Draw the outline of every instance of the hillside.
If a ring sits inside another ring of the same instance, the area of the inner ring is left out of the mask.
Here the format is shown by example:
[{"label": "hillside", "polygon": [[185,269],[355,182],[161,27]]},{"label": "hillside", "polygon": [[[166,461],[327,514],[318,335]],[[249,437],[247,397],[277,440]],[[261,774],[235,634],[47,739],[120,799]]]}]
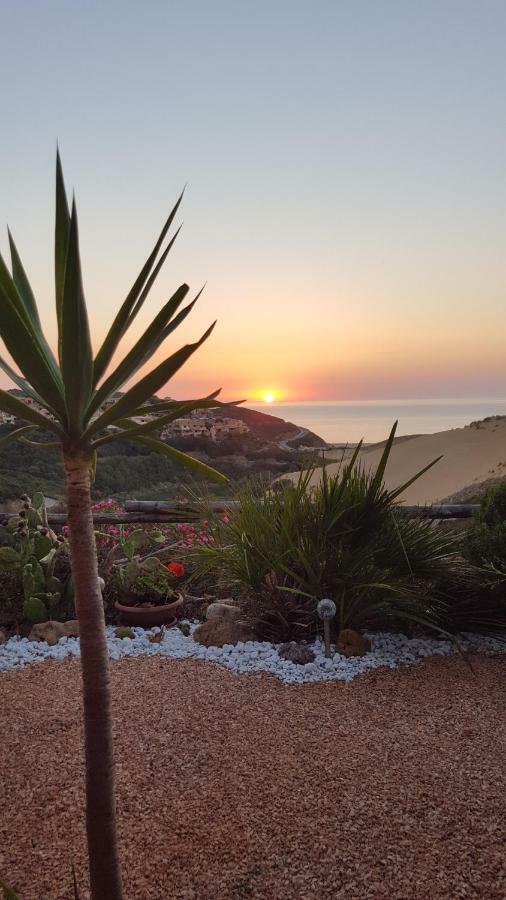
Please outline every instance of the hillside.
[{"label": "hillside", "polygon": [[[325,446],[325,441],[316,434],[290,422],[284,420],[276,416],[247,408],[239,405],[230,410],[227,414],[244,422],[249,428],[252,435],[258,439],[267,442],[285,442],[296,441],[302,429],[304,433],[303,444],[308,447]],[[222,415],[221,410],[211,410],[210,413],[215,417]]]},{"label": "hillside", "polygon": [[[291,450],[284,442],[297,437],[304,429],[276,417],[250,410],[234,408],[226,413],[245,422],[250,430],[247,434],[216,442],[203,437],[176,437],[169,439],[172,445],[209,464],[227,476],[232,481],[228,487],[210,482],[206,482],[206,490],[223,496],[232,491],[235,483],[250,475],[275,477],[300,468],[307,463],[308,452]],[[171,498],[180,493],[184,484],[195,478],[164,457],[135,444],[117,443],[106,445],[100,449],[95,483],[92,490],[94,498],[113,497],[120,500],[130,497],[141,499]],[[43,450],[24,443],[15,443],[0,449],[0,503],[5,504],[22,494],[42,490],[47,496],[59,499],[63,497],[63,472],[58,450]],[[308,431],[306,443],[321,446],[325,441]],[[0,425],[0,436],[11,431],[14,425]],[[223,412],[211,411],[217,419]]]},{"label": "hillside", "polygon": [[[392,488],[406,482],[416,473],[437,457],[443,456],[436,465],[406,490],[402,498],[402,502],[414,504],[427,504],[440,502],[449,497],[471,498],[480,494],[485,483],[500,480],[506,476],[506,416],[494,416],[458,429],[395,440],[387,468],[385,480],[388,487]],[[384,444],[364,448],[359,456],[360,462],[368,469],[374,469],[378,464]],[[339,465],[330,463],[326,468],[329,473],[338,472]],[[321,478],[321,469],[317,469],[313,477],[313,484]]]}]

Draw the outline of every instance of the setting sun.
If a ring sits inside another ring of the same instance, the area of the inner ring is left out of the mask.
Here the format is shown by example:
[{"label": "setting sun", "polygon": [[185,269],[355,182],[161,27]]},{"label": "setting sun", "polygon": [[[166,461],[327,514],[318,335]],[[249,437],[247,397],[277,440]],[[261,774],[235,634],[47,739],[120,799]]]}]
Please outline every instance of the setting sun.
[{"label": "setting sun", "polygon": [[263,394],[263,399],[265,403],[270,403],[274,402],[275,398],[275,396],[273,392],[268,391]]}]

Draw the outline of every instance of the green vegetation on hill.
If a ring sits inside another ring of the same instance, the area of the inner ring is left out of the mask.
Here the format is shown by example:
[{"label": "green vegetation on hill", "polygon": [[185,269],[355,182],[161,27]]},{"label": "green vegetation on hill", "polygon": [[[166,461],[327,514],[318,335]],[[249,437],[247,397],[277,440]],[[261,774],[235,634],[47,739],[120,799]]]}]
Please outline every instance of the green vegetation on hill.
[{"label": "green vegetation on hill", "polygon": [[[59,497],[63,495],[63,468],[58,449],[47,449],[43,450],[22,442],[7,444],[0,449],[0,502],[4,503],[9,500],[17,498],[23,493],[32,494],[41,489],[46,496]],[[12,425],[0,425],[0,438],[14,429]]]},{"label": "green vegetation on hill", "polygon": [[[99,452],[100,463],[97,467],[96,480],[92,491],[94,499],[109,497],[123,499],[128,496],[149,499],[153,496],[169,496],[181,482],[181,470],[165,457],[133,444],[119,443],[105,446]],[[44,450],[21,442],[0,448],[0,503],[17,498],[23,493],[31,494],[40,490],[47,496],[62,499],[64,492],[63,465],[57,450]],[[0,436],[11,430],[11,426],[0,426]]]},{"label": "green vegetation on hill", "polygon": [[[206,493],[221,497],[231,495],[235,485],[249,475],[276,476],[299,468],[308,463],[308,452],[290,452],[258,436],[262,431],[255,428],[255,433],[231,437],[217,444],[205,437],[171,438],[171,445],[210,464],[230,478],[231,485],[217,485],[194,473],[188,475],[169,459],[142,446],[123,442],[105,445],[99,449],[99,460],[92,492],[94,500],[112,497],[121,501],[127,498],[146,499],[170,499],[180,494],[186,483],[204,482],[206,486]],[[64,496],[63,469],[58,450],[44,450],[23,442],[0,448],[0,504],[16,498],[23,493],[31,494],[39,490],[49,497],[60,499]],[[12,425],[1,425],[0,437],[13,429]],[[279,425],[275,426],[275,434],[279,435]],[[271,417],[261,415],[263,420]]]}]

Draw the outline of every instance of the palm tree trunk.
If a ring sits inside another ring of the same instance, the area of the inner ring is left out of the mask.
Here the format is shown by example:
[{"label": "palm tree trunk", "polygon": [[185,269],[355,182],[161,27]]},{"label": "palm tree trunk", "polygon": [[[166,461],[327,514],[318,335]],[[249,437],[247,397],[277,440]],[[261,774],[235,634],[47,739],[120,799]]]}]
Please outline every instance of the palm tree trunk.
[{"label": "palm tree trunk", "polygon": [[90,486],[91,458],[88,453],[64,453],[69,535],[77,617],[79,622],[84,714],[86,776],[86,823],[92,900],[122,900],[121,877],[117,846],[114,789],[114,768],[108,656],[102,595],[99,587],[96,548],[91,509]]}]

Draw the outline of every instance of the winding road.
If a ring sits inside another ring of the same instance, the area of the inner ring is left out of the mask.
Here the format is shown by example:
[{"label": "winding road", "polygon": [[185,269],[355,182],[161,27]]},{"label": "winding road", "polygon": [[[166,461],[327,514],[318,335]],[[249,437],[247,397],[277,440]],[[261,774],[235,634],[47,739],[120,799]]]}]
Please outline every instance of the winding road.
[{"label": "winding road", "polygon": [[297,433],[284,440],[280,440],[278,443],[279,447],[284,450],[293,452],[297,449],[287,443],[288,441],[292,442],[300,439],[304,437],[308,433],[308,429],[304,428],[299,428]]}]

